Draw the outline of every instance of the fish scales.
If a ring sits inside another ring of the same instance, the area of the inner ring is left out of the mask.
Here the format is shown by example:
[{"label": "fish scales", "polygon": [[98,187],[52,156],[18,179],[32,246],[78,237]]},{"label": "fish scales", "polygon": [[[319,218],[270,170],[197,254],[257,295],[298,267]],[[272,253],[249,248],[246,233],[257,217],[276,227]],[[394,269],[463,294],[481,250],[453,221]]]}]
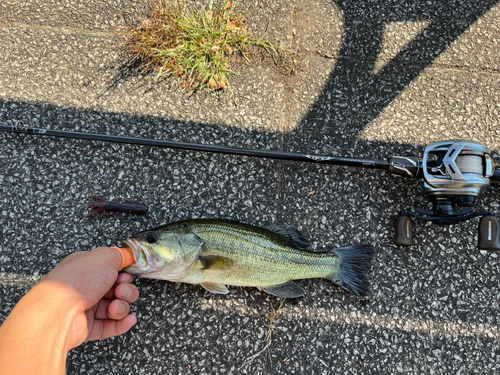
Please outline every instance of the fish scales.
[{"label": "fish scales", "polygon": [[225,222],[203,222],[192,225],[192,232],[204,240],[206,246],[203,252],[207,255],[217,255],[230,258],[235,261],[229,270],[193,270],[181,281],[195,283],[214,281],[232,285],[265,287],[269,285],[274,285],[296,279],[327,277],[332,274],[332,270],[337,262],[337,257],[326,254],[316,253],[310,253],[296,249],[288,245],[283,239],[272,232],[262,228],[257,232],[254,227],[246,227],[242,225],[232,225]]},{"label": "fish scales", "polygon": [[373,248],[365,245],[361,245],[318,253],[305,250],[303,238],[297,231],[287,230],[291,237],[263,228],[221,219],[202,219],[181,221],[139,233],[122,242],[133,250],[136,263],[124,270],[142,277],[155,278],[201,285],[208,290],[215,293],[228,293],[226,285],[247,286],[259,287],[271,294],[288,297],[298,297],[306,292],[291,280],[314,278],[327,278],[355,294],[366,295],[368,290],[368,280],[367,275],[373,256]]}]

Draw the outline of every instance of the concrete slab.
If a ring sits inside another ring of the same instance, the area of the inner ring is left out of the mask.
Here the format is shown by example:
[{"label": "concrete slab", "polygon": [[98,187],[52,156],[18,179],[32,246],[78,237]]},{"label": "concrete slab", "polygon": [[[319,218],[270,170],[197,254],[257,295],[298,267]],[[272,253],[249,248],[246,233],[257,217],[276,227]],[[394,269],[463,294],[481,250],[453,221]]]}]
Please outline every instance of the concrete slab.
[{"label": "concrete slab", "polygon": [[107,1],[93,0],[85,2],[75,1],[58,1],[46,0],[38,1],[22,0],[13,2],[6,0],[1,0],[0,5],[0,23],[6,25],[28,25],[33,28],[60,29],[114,33],[119,27],[130,26],[136,24],[146,17],[149,7],[149,2],[123,1],[111,0]]},{"label": "concrete slab", "polygon": [[[396,144],[411,145],[419,144],[423,146],[439,140],[461,138],[479,141],[497,152],[500,145],[496,136],[500,128],[499,107],[496,99],[500,93],[500,74],[496,72],[478,72],[463,68],[439,67],[431,66],[412,80],[415,70],[405,66],[395,68],[381,76],[372,76],[369,72],[372,65],[363,61],[343,60],[338,62],[327,84],[312,106],[308,108],[302,107],[303,112],[307,111],[299,124],[289,135],[288,144],[291,149],[304,152],[311,149],[318,153],[361,157],[386,158],[383,152],[396,152]],[[321,74],[324,70],[319,61],[311,68]]]}]

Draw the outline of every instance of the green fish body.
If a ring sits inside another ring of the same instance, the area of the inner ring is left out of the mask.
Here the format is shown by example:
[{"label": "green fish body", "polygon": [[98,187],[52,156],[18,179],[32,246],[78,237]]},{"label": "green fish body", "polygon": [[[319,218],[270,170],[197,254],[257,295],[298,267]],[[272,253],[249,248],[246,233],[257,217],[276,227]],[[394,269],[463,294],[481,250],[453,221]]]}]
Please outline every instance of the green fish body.
[{"label": "green fish body", "polygon": [[128,267],[124,271],[138,276],[200,285],[211,292],[223,294],[229,293],[225,285],[257,287],[275,296],[292,298],[304,295],[306,291],[291,280],[314,278],[326,278],[356,295],[367,295],[369,291],[368,273],[375,250],[371,246],[360,245],[323,252],[313,252],[308,250],[308,243],[297,231],[290,228],[263,228],[222,219],[201,219],[180,221],[136,234],[132,237],[123,241],[124,246],[132,248],[136,263]]}]

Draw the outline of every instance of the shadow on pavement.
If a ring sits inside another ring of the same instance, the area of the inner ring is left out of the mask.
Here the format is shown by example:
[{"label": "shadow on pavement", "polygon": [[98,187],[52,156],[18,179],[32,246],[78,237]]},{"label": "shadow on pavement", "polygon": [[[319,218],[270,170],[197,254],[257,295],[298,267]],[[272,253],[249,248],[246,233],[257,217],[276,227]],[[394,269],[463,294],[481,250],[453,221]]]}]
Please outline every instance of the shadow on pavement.
[{"label": "shadow on pavement", "polygon": [[[333,137],[339,133],[350,134],[349,139],[341,139],[346,146],[356,143],[357,153],[369,153],[370,147],[362,142],[357,142],[358,136],[368,124],[380,114],[388,104],[392,101],[450,45],[497,2],[485,0],[475,1],[413,2],[411,6],[396,0],[377,1],[363,0],[336,0],[344,15],[345,35],[338,62],[319,98],[297,128],[290,136],[290,147],[295,150],[306,151],[310,141],[319,134],[328,137]],[[381,51],[384,29],[391,22],[428,22],[427,27],[417,36],[395,57],[377,73],[373,73],[376,66],[377,57]]]}]

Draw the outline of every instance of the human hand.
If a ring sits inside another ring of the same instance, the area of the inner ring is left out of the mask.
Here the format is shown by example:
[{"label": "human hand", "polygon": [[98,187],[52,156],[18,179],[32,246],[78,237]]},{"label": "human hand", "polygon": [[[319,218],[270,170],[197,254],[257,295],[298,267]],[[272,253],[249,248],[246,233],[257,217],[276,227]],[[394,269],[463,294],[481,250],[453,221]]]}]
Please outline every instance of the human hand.
[{"label": "human hand", "polygon": [[101,247],[88,252],[78,252],[70,255],[40,281],[39,286],[57,283],[58,289],[63,291],[65,303],[71,305],[71,320],[67,345],[68,351],[86,341],[98,340],[120,335],[126,332],[138,321],[134,315],[129,314],[130,304],[136,301],[139,295],[137,287],[133,283],[133,275],[118,273],[121,263],[121,255],[116,249]]}]

